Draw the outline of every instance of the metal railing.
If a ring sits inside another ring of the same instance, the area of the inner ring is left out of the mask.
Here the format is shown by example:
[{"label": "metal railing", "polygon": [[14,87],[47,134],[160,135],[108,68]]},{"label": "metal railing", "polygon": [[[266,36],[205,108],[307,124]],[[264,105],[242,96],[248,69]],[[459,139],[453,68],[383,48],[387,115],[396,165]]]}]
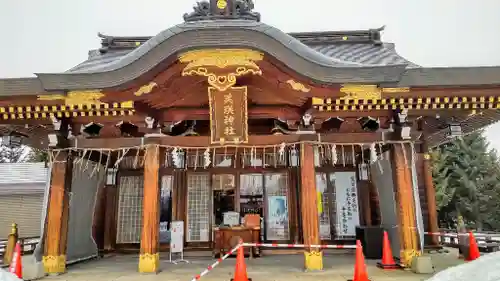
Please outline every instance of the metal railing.
[{"label": "metal railing", "polygon": [[[500,250],[500,233],[496,232],[484,231],[479,232],[472,232],[475,238],[478,245],[479,250],[482,252],[494,252]],[[440,229],[439,234],[431,234],[438,236],[438,241],[444,246],[458,248],[459,244],[459,236],[463,235],[468,237],[469,233],[457,233],[457,231],[452,229]]]},{"label": "metal railing", "polygon": [[[23,250],[23,254],[30,254],[34,252],[36,246],[39,242],[40,241],[40,237],[39,236],[29,237],[18,238],[19,243],[20,241],[22,252]],[[3,258],[3,256],[7,248],[8,243],[8,239],[4,239],[0,240],[0,257]]]}]

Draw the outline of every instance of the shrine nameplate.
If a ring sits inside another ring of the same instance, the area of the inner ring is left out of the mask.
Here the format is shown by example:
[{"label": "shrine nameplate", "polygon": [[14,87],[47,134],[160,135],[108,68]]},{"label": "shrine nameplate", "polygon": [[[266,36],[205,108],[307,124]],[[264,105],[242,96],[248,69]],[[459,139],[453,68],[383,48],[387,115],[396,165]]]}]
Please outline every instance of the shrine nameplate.
[{"label": "shrine nameplate", "polygon": [[230,87],[224,91],[221,91],[213,87],[209,87],[210,118],[211,128],[211,144],[239,144],[248,142],[248,129],[247,94],[247,89],[246,85],[241,87]]}]

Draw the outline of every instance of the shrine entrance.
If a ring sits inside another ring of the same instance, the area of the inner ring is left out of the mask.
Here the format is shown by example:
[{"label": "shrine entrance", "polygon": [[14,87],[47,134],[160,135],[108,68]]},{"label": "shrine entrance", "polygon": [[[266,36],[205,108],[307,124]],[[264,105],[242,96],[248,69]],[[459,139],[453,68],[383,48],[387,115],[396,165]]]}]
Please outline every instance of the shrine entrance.
[{"label": "shrine entrance", "polygon": [[[217,229],[224,228],[238,227],[244,225],[248,216],[253,217],[252,225],[260,227],[259,236],[262,241],[291,242],[298,242],[299,237],[297,204],[298,193],[297,158],[292,161],[285,157],[280,161],[277,153],[266,153],[262,149],[252,151],[215,153],[210,165],[206,169],[195,164],[187,154],[187,176],[185,182],[187,192],[185,200],[185,215],[180,214],[179,219],[186,218],[186,241],[188,246],[194,247],[198,246],[211,248],[215,246]],[[194,165],[199,167],[194,170]],[[290,165],[293,161],[295,166]]]}]

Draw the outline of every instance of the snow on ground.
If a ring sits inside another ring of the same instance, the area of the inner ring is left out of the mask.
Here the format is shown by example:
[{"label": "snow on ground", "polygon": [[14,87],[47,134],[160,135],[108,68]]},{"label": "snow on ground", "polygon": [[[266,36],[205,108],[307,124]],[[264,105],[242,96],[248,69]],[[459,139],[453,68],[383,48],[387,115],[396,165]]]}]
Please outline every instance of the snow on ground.
[{"label": "snow on ground", "polygon": [[5,270],[0,268],[0,281],[22,281],[22,279],[20,279],[15,275]]},{"label": "snow on ground", "polygon": [[453,267],[447,269],[438,273],[426,281],[500,281],[500,252],[496,252],[482,256],[475,261],[466,263]]}]

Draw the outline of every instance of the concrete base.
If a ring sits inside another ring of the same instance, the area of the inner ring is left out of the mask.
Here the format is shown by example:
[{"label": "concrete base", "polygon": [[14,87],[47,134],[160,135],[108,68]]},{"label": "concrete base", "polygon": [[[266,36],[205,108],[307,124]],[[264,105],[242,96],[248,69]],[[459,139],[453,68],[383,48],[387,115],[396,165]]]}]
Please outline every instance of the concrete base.
[{"label": "concrete base", "polygon": [[22,256],[23,274],[23,279],[26,280],[33,280],[42,278],[46,276],[43,264],[40,260],[38,263],[33,255]]},{"label": "concrete base", "polygon": [[427,256],[420,256],[418,257],[414,257],[412,261],[411,269],[414,273],[421,274],[429,274],[434,273],[434,268],[431,257]]}]

